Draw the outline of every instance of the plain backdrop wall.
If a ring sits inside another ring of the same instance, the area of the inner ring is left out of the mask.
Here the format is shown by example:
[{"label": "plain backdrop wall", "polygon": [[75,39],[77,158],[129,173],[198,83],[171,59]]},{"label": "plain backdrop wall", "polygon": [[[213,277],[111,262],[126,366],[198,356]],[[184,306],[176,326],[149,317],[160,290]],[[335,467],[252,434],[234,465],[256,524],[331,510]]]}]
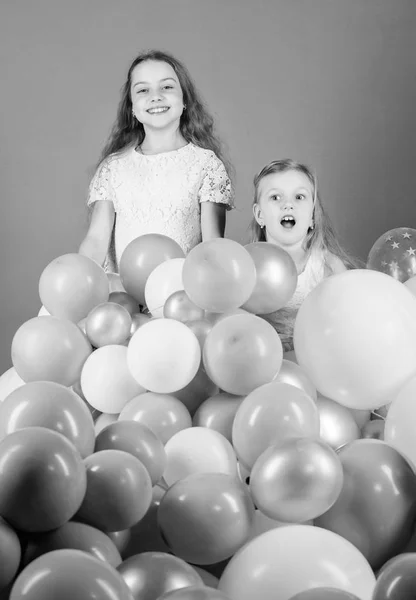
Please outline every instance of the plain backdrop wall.
[{"label": "plain backdrop wall", "polygon": [[386,230],[401,226],[416,227],[415,191],[416,7],[414,0],[75,0],[2,0],[0,11],[0,190],[1,206],[0,229],[0,373],[11,367],[10,346],[16,328],[39,311],[38,281],[43,268],[58,255],[76,251],[86,229],[85,201],[89,180],[116,113],[119,93],[131,60],[144,48],[158,48],[170,51],[185,62],[217,122],[217,127],[236,170],[237,210],[228,215],[227,236],[245,242],[251,213],[253,175],[269,160],[290,157],[306,162],[317,172],[322,198],[345,246],[364,260],[373,243]]}]

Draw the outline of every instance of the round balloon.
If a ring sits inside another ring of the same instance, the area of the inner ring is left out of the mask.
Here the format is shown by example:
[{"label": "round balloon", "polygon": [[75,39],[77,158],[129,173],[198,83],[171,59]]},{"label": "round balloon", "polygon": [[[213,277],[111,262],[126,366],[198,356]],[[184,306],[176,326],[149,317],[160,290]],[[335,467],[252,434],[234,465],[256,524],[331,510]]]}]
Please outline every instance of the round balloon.
[{"label": "round balloon", "polygon": [[7,397],[12,392],[20,387],[26,383],[23,380],[17,373],[15,368],[11,367],[0,376],[0,403],[2,403]]},{"label": "round balloon", "polygon": [[104,269],[93,260],[80,254],[73,253],[61,256],[51,261],[42,273],[39,282],[39,295],[42,303],[51,315],[72,321],[77,323],[86,316],[95,306],[108,300],[109,292],[109,282]]},{"label": "round balloon", "polygon": [[412,293],[412,294],[416,296],[416,275],[406,281],[404,284]]},{"label": "round balloon", "polygon": [[126,308],[114,302],[105,302],[93,308],[88,315],[86,319],[86,334],[92,345],[96,348],[112,344],[121,344],[125,342],[130,335],[132,320],[130,315]]},{"label": "round balloon", "polygon": [[201,357],[201,350],[197,338],[187,326],[180,322],[172,319],[156,319],[150,321],[139,328],[130,340],[127,353],[127,361],[130,372],[138,383],[149,391],[160,393],[172,393],[186,386],[196,374],[200,365]]},{"label": "round balloon", "polygon": [[217,590],[210,587],[197,587],[193,586],[170,592],[164,594],[157,599],[160,600],[231,600],[230,597]]},{"label": "round balloon", "polygon": [[31,427],[10,433],[0,443],[1,482],[0,489],[0,514],[15,528],[28,532],[39,532],[46,531],[59,527],[72,518],[80,506],[85,494],[87,482],[85,468],[81,456],[72,443],[60,433],[41,427]]},{"label": "round balloon", "polygon": [[317,392],[306,372],[295,362],[283,358],[280,370],[274,379],[274,381],[278,381],[292,385],[301,389],[313,399],[316,401],[317,397]]},{"label": "round balloon", "polygon": [[412,426],[413,421],[416,417],[416,408],[415,404],[416,390],[416,375],[401,389],[396,397],[393,401],[386,416],[384,434],[384,438],[387,443],[394,447],[411,461],[412,465],[416,467],[416,447],[414,433]]},{"label": "round balloon", "polygon": [[247,315],[234,315],[221,320],[216,323],[206,338],[203,350],[203,361],[205,369],[208,375],[218,386],[222,390],[235,395],[245,395],[262,385],[271,382],[276,376],[281,368],[283,353],[281,341],[277,333],[271,325],[259,317],[251,314]]},{"label": "round balloon", "polygon": [[330,588],[326,587],[324,588],[320,587],[318,588],[310,589],[295,595],[289,600],[361,600],[356,595],[336,588]]},{"label": "round balloon", "polygon": [[51,551],[39,557],[32,562],[20,573],[13,586],[9,600],[41,600],[75,600],[92,600],[115,600],[133,600],[128,587],[114,567],[84,551],[69,549]]},{"label": "round balloon", "polygon": [[164,262],[157,266],[150,274],[147,280],[145,288],[145,302],[148,309],[153,317],[163,317],[164,313],[164,306],[169,297],[175,292],[183,289],[182,272],[185,258],[175,258]]},{"label": "round balloon", "polygon": [[256,282],[252,293],[248,301],[244,303],[243,308],[248,311],[257,314],[268,314],[278,310],[286,305],[288,301],[292,298],[297,286],[297,268],[291,256],[284,250],[275,244],[267,242],[254,242],[245,246],[245,248],[253,259],[256,271]]},{"label": "round balloon", "polygon": [[0,592],[10,584],[14,578],[19,568],[21,557],[21,547],[18,535],[10,525],[0,517],[0,562],[1,566],[0,575]]},{"label": "round balloon", "polygon": [[388,231],[378,238],[371,248],[367,261],[367,268],[385,273],[402,282],[406,281],[410,278],[416,275],[416,230],[405,227],[401,227]]},{"label": "round balloon", "polygon": [[167,299],[164,305],[163,312],[163,317],[175,319],[182,322],[186,322],[204,319],[205,311],[192,302],[183,289],[173,292]]},{"label": "round balloon", "polygon": [[177,433],[166,443],[165,447],[167,458],[167,463],[163,478],[169,486],[191,474],[202,473],[223,473],[233,476],[237,476],[237,460],[231,443],[221,434],[214,430],[202,427],[192,427]]},{"label": "round balloon", "polygon": [[256,461],[250,475],[250,490],[254,503],[264,514],[273,519],[295,523],[301,523],[307,520],[314,519],[328,510],[336,501],[341,491],[343,484],[343,472],[341,463],[335,451],[327,444],[321,440],[301,439],[292,439],[277,445],[272,445],[264,451]]},{"label": "round balloon", "polygon": [[134,313],[132,316],[132,324],[130,330],[130,337],[134,335],[134,334],[139,328],[150,320],[150,315],[142,313]]},{"label": "round balloon", "polygon": [[245,396],[236,396],[225,392],[221,392],[208,398],[200,405],[193,418],[193,422],[194,426],[209,428],[221,433],[228,441],[232,442],[232,427],[237,410]]},{"label": "round balloon", "polygon": [[233,444],[238,458],[247,468],[251,469],[257,459],[270,445],[280,443],[290,438],[308,437],[319,438],[319,417],[317,408],[313,400],[302,390],[289,384],[277,382],[272,382],[256,389],[243,400],[236,413],[233,425],[232,434]]},{"label": "round balloon", "polygon": [[321,395],[319,395],[316,401],[319,414],[320,424],[320,437],[335,450],[336,450],[348,443],[361,437],[361,432],[350,410],[340,404]]},{"label": "round balloon", "polygon": [[167,459],[165,448],[161,441],[148,427],[133,420],[130,421],[122,420],[107,425],[97,436],[95,446],[95,451],[98,452],[102,450],[120,450],[131,454],[140,460],[147,470],[151,478],[153,487],[160,480],[166,468]]},{"label": "round balloon", "polygon": [[127,293],[137,300],[141,305],[145,305],[145,287],[148,277],[155,268],[163,262],[175,258],[184,258],[184,252],[177,242],[167,236],[159,234],[146,234],[136,238],[130,242],[123,252],[119,264],[119,271],[122,283]]},{"label": "round balloon", "polygon": [[131,557],[124,561],[117,569],[126,582],[130,589],[134,598],[146,600],[157,599],[163,594],[167,592],[196,585],[203,587],[202,579],[194,569],[182,559],[163,552],[145,552]]},{"label": "round balloon", "polygon": [[221,473],[202,473],[190,475],[178,481],[168,489],[161,502],[158,513],[158,522],[165,540],[175,555],[193,564],[204,565],[214,564],[232,556],[248,539],[254,514],[254,506],[246,487],[235,477]]},{"label": "round balloon", "polygon": [[10,394],[0,406],[0,440],[15,431],[29,427],[44,427],[57,431],[71,441],[84,458],[93,452],[95,440],[93,420],[91,414],[84,401],[72,390],[60,384],[46,381],[38,381],[23,385]]},{"label": "round balloon", "polygon": [[216,238],[201,243],[193,248],[186,257],[182,273],[184,288],[190,299],[198,306],[206,310],[216,312],[225,312],[240,307],[251,297],[256,281],[256,269],[252,258],[246,249],[241,245],[233,240],[221,238]]},{"label": "round balloon", "polygon": [[152,489],[152,483],[148,471],[138,458],[126,452],[118,450],[102,450],[91,455],[85,459],[85,463],[87,478],[87,485],[86,494],[75,518],[104,531],[117,531],[129,528],[138,522],[146,513],[151,503]]},{"label": "round balloon", "polygon": [[201,364],[194,378],[183,388],[174,392],[175,397],[181,401],[187,407],[192,417],[198,408],[207,398],[219,392],[218,386],[210,379],[206,372],[202,363]]},{"label": "round balloon", "polygon": [[66,386],[71,386],[79,380],[82,368],[86,360],[93,350],[86,337],[74,322],[51,316],[34,317],[22,324],[13,337],[11,350],[13,364],[17,373],[25,382],[46,380],[62,384]]},{"label": "round balloon", "polygon": [[95,432],[95,436],[97,437],[102,430],[110,424],[116,422],[118,419],[119,415],[116,413],[103,413],[101,414],[100,414],[95,422],[94,426]]},{"label": "round balloon", "polygon": [[338,535],[320,528],[306,525],[289,525],[285,527],[273,529],[257,537],[244,546],[229,562],[220,580],[219,589],[234,599],[243,600],[251,600],[256,597],[265,600],[289,600],[296,594],[314,587],[333,587],[357,595],[360,600],[371,600],[376,578],[369,564],[360,552],[350,542]]},{"label": "round balloon", "polygon": [[336,502],[328,511],[315,520],[316,525],[341,535],[355,545],[367,559],[371,566],[377,570],[389,559],[402,551],[412,535],[412,527],[416,514],[416,476],[411,466],[399,452],[385,443],[374,439],[363,439],[354,441],[340,449],[338,453],[344,471],[344,485]]},{"label": "round balloon", "polygon": [[108,345],[94,351],[84,364],[81,375],[81,385],[83,393],[90,405],[104,413],[119,413],[128,402],[145,390],[132,375],[128,367],[128,349],[120,345]]},{"label": "round balloon", "polygon": [[109,302],[115,303],[121,306],[126,309],[131,316],[136,313],[139,313],[141,308],[139,302],[134,298],[128,294],[124,291],[111,292],[108,299]]},{"label": "round balloon", "polygon": [[415,372],[416,356],[416,298],[399,282],[385,274],[370,270],[357,269],[341,273],[324,280],[309,294],[299,309],[294,327],[294,344],[299,365],[303,367],[320,393],[350,408],[375,409],[391,402],[400,389]]},{"label": "round balloon", "polygon": [[207,335],[211,330],[213,325],[210,321],[205,318],[193,321],[186,321],[185,323],[193,332],[196,336],[200,344],[202,351]]},{"label": "round balloon", "polygon": [[403,553],[390,559],[382,568],[378,574],[374,594],[372,600],[411,600],[416,597],[416,553]]},{"label": "round balloon", "polygon": [[132,420],[147,426],[151,430],[155,433],[164,445],[176,433],[191,426],[192,422],[190,414],[184,404],[173,396],[166,394],[159,394],[151,392],[147,392],[139,395],[126,404],[119,416],[119,420]]}]

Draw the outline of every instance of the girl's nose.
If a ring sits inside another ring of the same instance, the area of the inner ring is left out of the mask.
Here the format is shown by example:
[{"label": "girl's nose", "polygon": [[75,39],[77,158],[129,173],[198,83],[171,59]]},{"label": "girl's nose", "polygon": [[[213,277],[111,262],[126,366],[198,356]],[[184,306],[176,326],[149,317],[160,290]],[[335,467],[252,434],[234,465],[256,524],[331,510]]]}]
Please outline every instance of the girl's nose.
[{"label": "girl's nose", "polygon": [[287,210],[292,210],[293,208],[293,202],[289,199],[285,199],[283,203],[283,208]]}]

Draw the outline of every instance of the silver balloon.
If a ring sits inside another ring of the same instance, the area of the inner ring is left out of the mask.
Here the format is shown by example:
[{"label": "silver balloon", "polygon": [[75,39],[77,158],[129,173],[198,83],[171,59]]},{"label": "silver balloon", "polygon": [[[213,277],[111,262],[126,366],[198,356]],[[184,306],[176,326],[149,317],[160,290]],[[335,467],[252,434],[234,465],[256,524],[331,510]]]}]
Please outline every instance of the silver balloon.
[{"label": "silver balloon", "polygon": [[143,325],[148,322],[151,318],[149,315],[142,313],[134,313],[131,317],[131,321],[130,336],[131,336]]},{"label": "silver balloon", "polygon": [[86,321],[86,334],[92,345],[98,348],[106,345],[123,344],[130,335],[131,321],[131,317],[128,311],[122,306],[113,302],[106,302],[95,307],[88,315]]},{"label": "silver balloon", "polygon": [[137,300],[131,296],[126,292],[119,291],[115,291],[110,293],[108,300],[109,302],[113,302],[118,304],[122,306],[132,315],[136,313],[140,312],[140,305]]},{"label": "silver balloon", "polygon": [[284,359],[283,358],[281,368],[273,381],[278,381],[292,385],[306,392],[312,399],[317,400],[317,393],[316,389],[306,373],[300,366],[291,360]]},{"label": "silver balloon", "polygon": [[193,321],[203,319],[205,312],[202,308],[198,307],[194,302],[192,302],[184,290],[178,290],[169,296],[165,303],[163,310],[163,314],[165,318],[171,318],[182,322]]},{"label": "silver balloon", "polygon": [[250,488],[253,500],[260,511],[272,519],[294,523],[301,523],[319,516],[329,509],[336,501],[342,489],[343,483],[343,471],[339,457],[331,447],[321,440],[307,439],[291,439],[279,445],[270,446],[256,461],[250,474]]},{"label": "silver balloon", "polygon": [[336,450],[348,443],[361,437],[359,428],[350,410],[334,401],[319,394],[316,403],[318,409],[320,421],[320,437],[335,450]]},{"label": "silver balloon", "polygon": [[196,336],[199,342],[202,350],[204,345],[206,337],[211,330],[214,325],[205,318],[197,320],[184,322],[188,327]]}]

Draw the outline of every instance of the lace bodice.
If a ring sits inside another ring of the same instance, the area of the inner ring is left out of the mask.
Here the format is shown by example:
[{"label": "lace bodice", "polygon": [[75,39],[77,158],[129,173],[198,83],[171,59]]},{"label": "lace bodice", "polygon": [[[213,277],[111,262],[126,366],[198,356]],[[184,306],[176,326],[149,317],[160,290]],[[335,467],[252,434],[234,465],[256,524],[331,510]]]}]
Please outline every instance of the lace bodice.
[{"label": "lace bodice", "polygon": [[285,307],[273,313],[262,316],[273,325],[279,334],[285,351],[293,350],[293,335],[294,325],[297,313],[306,296],[325,278],[325,257],[323,251],[314,251],[310,256],[302,273],[298,274],[298,280],[296,289],[294,294]]},{"label": "lace bodice", "polygon": [[200,202],[210,202],[223,203],[230,209],[233,205],[232,186],[223,164],[213,152],[189,143],[178,150],[152,155],[143,155],[133,148],[129,148],[119,154],[109,156],[101,163],[90,184],[88,205],[100,200],[109,200],[113,202],[116,215],[114,235],[116,264],[118,264],[122,254],[127,245],[138,236],[149,233],[159,233],[173,238],[183,249],[186,254],[201,241]]}]

